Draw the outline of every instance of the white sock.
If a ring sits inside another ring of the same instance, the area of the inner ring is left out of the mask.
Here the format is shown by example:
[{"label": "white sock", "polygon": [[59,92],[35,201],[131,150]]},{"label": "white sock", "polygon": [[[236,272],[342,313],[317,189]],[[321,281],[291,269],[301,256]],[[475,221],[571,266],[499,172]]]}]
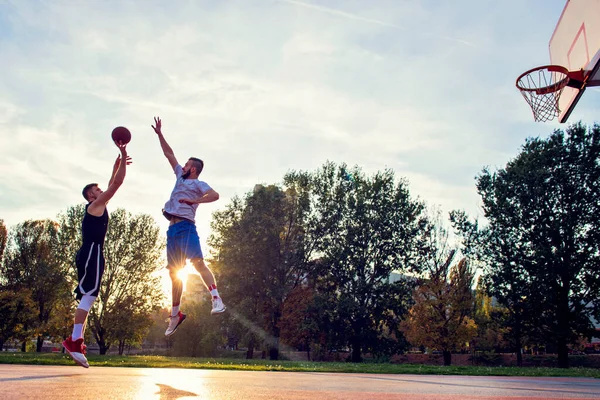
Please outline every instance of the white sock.
[{"label": "white sock", "polygon": [[74,341],[80,338],[82,338],[83,334],[83,324],[74,324],[73,331],[72,336],[71,334],[71,339]]},{"label": "white sock", "polygon": [[177,315],[179,312],[180,307],[179,305],[177,306],[172,306],[171,316],[173,317]]},{"label": "white sock", "polygon": [[211,290],[210,291],[210,292],[213,298],[218,298],[219,296],[218,290],[216,288]]}]

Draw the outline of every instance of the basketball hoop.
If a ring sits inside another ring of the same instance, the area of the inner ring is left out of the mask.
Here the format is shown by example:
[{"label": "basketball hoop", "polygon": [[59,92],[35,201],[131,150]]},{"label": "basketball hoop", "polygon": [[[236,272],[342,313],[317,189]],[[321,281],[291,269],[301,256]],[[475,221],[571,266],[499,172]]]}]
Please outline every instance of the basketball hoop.
[{"label": "basketball hoop", "polygon": [[560,114],[559,104],[559,100],[564,88],[569,84],[569,70],[564,67],[556,65],[548,65],[534,68],[524,73],[517,78],[516,86],[532,109],[535,121],[542,122],[550,121]]}]

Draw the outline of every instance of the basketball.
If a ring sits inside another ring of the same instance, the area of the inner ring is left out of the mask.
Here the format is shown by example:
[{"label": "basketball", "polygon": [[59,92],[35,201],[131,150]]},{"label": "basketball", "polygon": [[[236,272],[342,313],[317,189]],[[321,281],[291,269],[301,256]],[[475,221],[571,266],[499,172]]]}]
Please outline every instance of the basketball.
[{"label": "basketball", "polygon": [[116,142],[122,141],[125,144],[129,143],[131,139],[131,135],[130,131],[126,128],[121,126],[114,128],[111,135],[113,141]]}]

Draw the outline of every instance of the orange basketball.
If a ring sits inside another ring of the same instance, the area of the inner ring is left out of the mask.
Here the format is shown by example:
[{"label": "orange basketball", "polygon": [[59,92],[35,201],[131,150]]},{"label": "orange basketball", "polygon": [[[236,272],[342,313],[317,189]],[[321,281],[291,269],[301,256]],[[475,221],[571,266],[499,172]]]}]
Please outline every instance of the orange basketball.
[{"label": "orange basketball", "polygon": [[120,141],[126,144],[130,142],[131,138],[131,134],[129,130],[124,127],[121,126],[114,128],[111,135],[112,139],[115,143]]}]

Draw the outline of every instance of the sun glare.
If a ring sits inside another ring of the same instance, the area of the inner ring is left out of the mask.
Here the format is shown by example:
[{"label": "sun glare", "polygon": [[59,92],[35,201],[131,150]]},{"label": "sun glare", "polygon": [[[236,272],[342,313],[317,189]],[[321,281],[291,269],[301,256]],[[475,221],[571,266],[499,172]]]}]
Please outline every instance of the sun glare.
[{"label": "sun glare", "polygon": [[[165,301],[166,306],[170,306],[171,302],[171,293],[172,289],[171,286],[171,282],[168,271],[165,267],[160,274],[162,283],[163,291],[165,295],[166,300]],[[193,268],[192,264],[187,263],[177,274],[179,278],[183,281],[184,291],[185,291],[188,276],[191,272]]]}]

